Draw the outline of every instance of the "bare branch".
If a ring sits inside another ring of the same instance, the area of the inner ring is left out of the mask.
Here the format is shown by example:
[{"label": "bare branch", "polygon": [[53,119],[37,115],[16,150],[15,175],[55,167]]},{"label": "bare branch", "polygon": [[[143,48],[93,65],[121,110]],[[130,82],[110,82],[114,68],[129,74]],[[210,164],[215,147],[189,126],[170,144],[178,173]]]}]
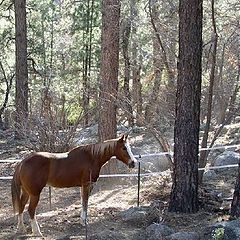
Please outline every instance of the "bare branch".
[{"label": "bare branch", "polygon": [[169,61],[168,60],[166,51],[163,45],[159,31],[158,32],[157,27],[154,21],[153,12],[152,14],[151,0],[149,0],[149,11],[151,23],[157,39],[160,47],[162,51],[163,57],[163,61],[166,68],[169,79],[170,82],[174,82],[174,74],[169,65]]},{"label": "bare branch", "polygon": [[37,65],[34,59],[29,57],[26,59],[29,61],[31,61],[31,65],[34,73],[39,75],[39,76],[43,77],[43,74],[37,70],[35,66]]}]

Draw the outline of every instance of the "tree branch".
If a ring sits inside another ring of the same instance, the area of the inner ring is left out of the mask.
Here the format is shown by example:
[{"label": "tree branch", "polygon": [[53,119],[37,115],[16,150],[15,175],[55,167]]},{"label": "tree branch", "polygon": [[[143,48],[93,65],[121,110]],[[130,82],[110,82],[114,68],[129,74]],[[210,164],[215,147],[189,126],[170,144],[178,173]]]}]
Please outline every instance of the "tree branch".
[{"label": "tree branch", "polygon": [[149,0],[149,8],[150,20],[154,31],[160,47],[162,51],[163,57],[163,61],[167,71],[168,77],[170,82],[174,82],[174,74],[169,65],[169,60],[168,62],[167,54],[162,42],[161,37],[158,30],[157,31],[157,27],[154,21],[154,19],[151,6],[151,0]]}]

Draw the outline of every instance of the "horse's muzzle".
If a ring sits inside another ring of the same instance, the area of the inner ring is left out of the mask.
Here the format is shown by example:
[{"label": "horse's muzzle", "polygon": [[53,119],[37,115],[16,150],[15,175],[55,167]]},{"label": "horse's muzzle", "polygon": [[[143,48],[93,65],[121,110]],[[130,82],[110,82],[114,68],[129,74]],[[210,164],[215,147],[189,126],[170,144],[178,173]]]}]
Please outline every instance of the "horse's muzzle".
[{"label": "horse's muzzle", "polygon": [[128,166],[130,167],[128,168],[134,168],[135,166],[135,162],[133,161],[131,161]]}]

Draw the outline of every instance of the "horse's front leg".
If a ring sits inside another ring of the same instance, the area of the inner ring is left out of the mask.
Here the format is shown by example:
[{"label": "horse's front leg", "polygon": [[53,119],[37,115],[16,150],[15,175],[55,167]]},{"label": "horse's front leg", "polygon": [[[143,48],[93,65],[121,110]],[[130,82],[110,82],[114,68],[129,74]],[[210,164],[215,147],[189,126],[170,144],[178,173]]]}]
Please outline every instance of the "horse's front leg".
[{"label": "horse's front leg", "polygon": [[81,195],[82,205],[81,218],[80,220],[81,224],[85,226],[87,222],[87,215],[88,201],[92,187],[91,184],[86,184],[88,185],[83,185],[81,188]]},{"label": "horse's front leg", "polygon": [[35,212],[36,214],[36,208],[38,204],[40,195],[35,195],[37,196],[31,195],[30,196],[30,201],[29,205],[28,210],[30,217],[31,224],[32,230],[32,232],[33,236],[37,236],[41,237],[42,235],[42,234],[39,227],[38,223],[36,219]]}]

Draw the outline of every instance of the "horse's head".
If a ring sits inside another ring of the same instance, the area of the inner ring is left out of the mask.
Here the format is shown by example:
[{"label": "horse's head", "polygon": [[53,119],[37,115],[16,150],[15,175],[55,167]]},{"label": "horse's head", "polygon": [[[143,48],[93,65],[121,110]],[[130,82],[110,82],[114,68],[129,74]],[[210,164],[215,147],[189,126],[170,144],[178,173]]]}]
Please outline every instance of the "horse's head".
[{"label": "horse's head", "polygon": [[128,135],[125,135],[125,134],[117,140],[116,155],[117,159],[118,159],[124,163],[130,167],[128,168],[134,168],[137,161],[134,156],[131,150],[129,143],[127,139]]}]

